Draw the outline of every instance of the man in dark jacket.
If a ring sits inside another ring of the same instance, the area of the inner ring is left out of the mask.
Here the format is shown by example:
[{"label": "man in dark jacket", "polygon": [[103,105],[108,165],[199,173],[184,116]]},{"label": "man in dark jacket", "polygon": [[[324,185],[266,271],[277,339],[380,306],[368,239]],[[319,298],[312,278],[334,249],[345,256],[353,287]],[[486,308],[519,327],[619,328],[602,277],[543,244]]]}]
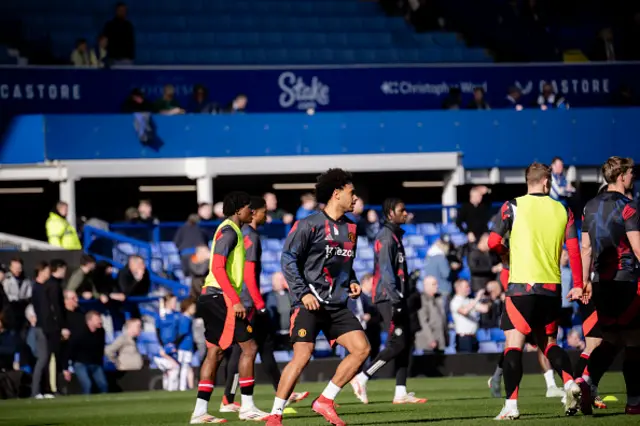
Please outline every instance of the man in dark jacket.
[{"label": "man in dark jacket", "polygon": [[488,234],[483,234],[480,238],[476,247],[471,250],[468,257],[468,263],[471,275],[471,286],[474,293],[484,289],[489,282],[496,279],[502,268],[500,261],[494,254],[489,251],[488,240]]},{"label": "man in dark jacket", "polygon": [[477,186],[470,189],[470,195],[469,202],[463,204],[459,210],[456,222],[457,227],[467,233],[470,242],[472,243],[478,240],[482,234],[488,231],[488,225],[490,218],[490,206],[484,196],[490,193],[490,189],[485,186]]},{"label": "man in dark jacket", "polygon": [[90,394],[92,386],[92,379],[100,393],[106,393],[108,389],[107,381],[104,373],[103,362],[105,343],[105,333],[102,327],[102,322],[100,314],[95,311],[89,311],[85,317],[85,323],[76,334],[71,336],[70,345],[70,358],[73,363],[75,373],[81,385],[83,394]]},{"label": "man in dark jacket", "polygon": [[116,5],[115,17],[106,23],[103,30],[103,34],[108,38],[108,58],[116,64],[120,63],[124,64],[128,63],[132,63],[135,58],[135,36],[133,24],[127,18],[127,6],[121,2]]},{"label": "man in dark jacket", "polygon": [[383,210],[386,220],[374,243],[374,274],[372,298],[382,316],[384,327],[390,332],[385,347],[372,362],[370,367],[356,376],[351,382],[354,392],[360,401],[367,404],[366,383],[381,367],[395,359],[396,387],[393,404],[425,404],[426,399],[417,398],[405,390],[409,363],[415,330],[412,332],[410,313],[407,299],[411,291],[404,247],[402,241],[404,231],[399,227],[407,221],[408,215],[405,205],[400,199],[391,198],[384,201]]}]

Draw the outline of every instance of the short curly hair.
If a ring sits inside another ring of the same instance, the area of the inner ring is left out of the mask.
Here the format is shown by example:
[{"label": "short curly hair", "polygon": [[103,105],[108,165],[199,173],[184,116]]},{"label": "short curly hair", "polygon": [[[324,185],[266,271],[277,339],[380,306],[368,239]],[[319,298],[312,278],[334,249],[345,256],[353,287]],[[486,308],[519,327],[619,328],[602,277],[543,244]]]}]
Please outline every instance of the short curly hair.
[{"label": "short curly hair", "polygon": [[250,205],[251,199],[250,195],[244,192],[239,191],[235,191],[226,195],[223,200],[223,213],[225,217],[229,217],[234,215],[238,211],[244,207]]},{"label": "short curly hair", "polygon": [[352,183],[352,175],[351,173],[339,168],[334,168],[328,170],[317,177],[317,181],[315,187],[315,194],[318,202],[326,204],[331,198],[335,190],[342,189],[347,185]]}]

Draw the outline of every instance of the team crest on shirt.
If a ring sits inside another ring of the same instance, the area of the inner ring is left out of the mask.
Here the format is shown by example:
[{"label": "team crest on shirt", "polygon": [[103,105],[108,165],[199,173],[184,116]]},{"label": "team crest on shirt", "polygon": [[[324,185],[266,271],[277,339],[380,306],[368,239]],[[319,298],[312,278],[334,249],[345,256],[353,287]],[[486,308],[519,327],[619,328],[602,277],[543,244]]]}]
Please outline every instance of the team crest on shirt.
[{"label": "team crest on shirt", "polygon": [[356,235],[354,233],[350,232],[348,234],[348,238],[350,242],[355,243],[356,241]]},{"label": "team crest on shirt", "polygon": [[246,327],[247,332],[252,333],[253,329],[251,325],[247,325],[247,329]]},{"label": "team crest on shirt", "polygon": [[298,335],[300,338],[304,338],[307,334],[307,333],[306,329],[301,329],[298,331]]},{"label": "team crest on shirt", "polygon": [[394,330],[394,334],[399,337],[400,336],[401,336],[403,332],[401,328],[397,328]]}]

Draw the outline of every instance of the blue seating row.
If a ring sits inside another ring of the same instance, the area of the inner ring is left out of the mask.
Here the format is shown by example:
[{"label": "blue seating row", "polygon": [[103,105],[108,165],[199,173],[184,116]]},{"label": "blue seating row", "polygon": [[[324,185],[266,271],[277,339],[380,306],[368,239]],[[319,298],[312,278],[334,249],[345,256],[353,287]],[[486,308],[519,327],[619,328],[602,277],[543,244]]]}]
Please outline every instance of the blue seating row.
[{"label": "blue seating row", "polygon": [[[259,15],[246,15],[230,16],[205,14],[172,16],[165,15],[148,15],[141,17],[131,18],[138,34],[149,32],[227,32],[231,31],[242,32],[263,32],[267,31],[290,32],[338,32],[342,33],[355,32],[381,32],[406,31],[410,29],[405,21],[399,18],[390,18],[383,16],[366,17],[356,16],[322,17],[296,17],[274,16],[267,19]],[[48,29],[52,31],[72,31],[81,32],[91,29],[95,32],[99,32],[105,20],[99,20],[93,15],[38,15],[32,14],[25,18],[25,22],[31,27],[39,27]]]},{"label": "blue seating row", "polygon": [[163,65],[168,64],[205,65],[276,65],[333,64],[401,63],[456,63],[463,62],[468,63],[491,62],[484,49],[447,48],[415,49],[393,49],[388,49],[233,49],[170,50],[160,49],[139,51],[136,62],[142,64]]}]

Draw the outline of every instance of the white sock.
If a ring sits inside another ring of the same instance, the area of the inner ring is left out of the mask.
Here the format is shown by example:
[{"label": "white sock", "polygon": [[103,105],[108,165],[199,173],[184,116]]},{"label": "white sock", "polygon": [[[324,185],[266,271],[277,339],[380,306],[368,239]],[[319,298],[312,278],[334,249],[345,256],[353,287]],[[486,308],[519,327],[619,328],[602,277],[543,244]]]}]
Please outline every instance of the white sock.
[{"label": "white sock", "polygon": [[554,371],[555,370],[551,369],[547,371],[543,374],[546,383],[547,389],[557,387],[555,380],[554,373]]},{"label": "white sock", "polygon": [[516,399],[507,399],[505,402],[505,407],[510,410],[518,410],[517,401]]},{"label": "white sock", "polygon": [[287,402],[285,399],[280,399],[282,398],[275,397],[273,407],[271,413],[271,414],[278,415],[282,415],[284,409]]},{"label": "white sock", "polygon": [[249,408],[253,408],[255,405],[253,399],[253,395],[247,395],[241,394],[241,408],[245,409]]},{"label": "white sock", "polygon": [[394,399],[399,399],[404,397],[407,395],[407,391],[406,386],[400,386],[396,385],[395,390],[395,394]]},{"label": "white sock", "polygon": [[334,400],[337,396],[341,389],[341,388],[336,385],[331,381],[330,381],[327,386],[322,393],[323,394],[321,395],[330,400]]},{"label": "white sock", "polygon": [[356,376],[356,378],[360,383],[364,385],[365,384],[368,382],[369,378],[363,371]]},{"label": "white sock", "polygon": [[208,405],[208,401],[198,398],[196,400],[196,404],[193,412],[193,416],[200,416],[207,413]]},{"label": "white sock", "polygon": [[564,385],[565,392],[566,390],[567,392],[570,388],[575,382],[572,380],[567,381]]}]

